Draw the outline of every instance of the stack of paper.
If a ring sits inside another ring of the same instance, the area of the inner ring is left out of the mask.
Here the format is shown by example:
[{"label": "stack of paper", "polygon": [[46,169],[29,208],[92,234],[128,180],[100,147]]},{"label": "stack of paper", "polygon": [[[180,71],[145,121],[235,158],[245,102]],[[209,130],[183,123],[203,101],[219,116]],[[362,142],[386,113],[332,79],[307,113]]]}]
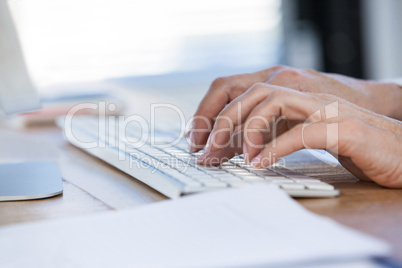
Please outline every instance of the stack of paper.
[{"label": "stack of paper", "polygon": [[0,228],[0,267],[217,267],[286,266],[331,262],[344,262],[352,260],[363,260],[373,256],[384,256],[389,254],[389,247],[380,241],[341,226],[333,221],[308,212],[274,185],[261,184],[239,189],[231,189],[196,195],[172,201],[165,201],[130,210],[111,212],[64,220],[32,223]]}]

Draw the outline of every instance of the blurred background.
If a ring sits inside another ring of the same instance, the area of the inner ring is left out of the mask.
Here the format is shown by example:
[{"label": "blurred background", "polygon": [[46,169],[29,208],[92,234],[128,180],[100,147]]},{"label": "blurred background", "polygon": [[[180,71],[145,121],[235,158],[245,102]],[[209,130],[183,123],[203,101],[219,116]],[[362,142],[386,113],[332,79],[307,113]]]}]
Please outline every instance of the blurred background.
[{"label": "blurred background", "polygon": [[159,92],[167,88],[178,88],[186,92],[197,89],[197,95],[203,95],[209,84],[216,77],[259,70],[277,64],[282,64],[344,74],[359,78],[380,79],[402,76],[402,0],[205,0],[201,1],[165,0],[11,0],[10,3],[20,36],[30,72],[41,91],[64,89],[55,85],[101,80],[112,81],[123,86],[148,88]]}]

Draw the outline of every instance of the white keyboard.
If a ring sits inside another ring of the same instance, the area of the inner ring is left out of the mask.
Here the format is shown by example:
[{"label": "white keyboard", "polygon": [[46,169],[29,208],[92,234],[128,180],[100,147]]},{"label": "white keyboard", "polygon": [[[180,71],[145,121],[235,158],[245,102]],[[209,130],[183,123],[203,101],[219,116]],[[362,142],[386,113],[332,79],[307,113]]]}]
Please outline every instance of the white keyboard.
[{"label": "white keyboard", "polygon": [[183,138],[177,144],[164,148],[167,141],[175,140],[176,132],[166,132],[158,131],[155,135],[155,144],[151,145],[149,141],[142,146],[133,146],[141,134],[137,126],[126,126],[124,139],[121,135],[116,135],[115,127],[108,123],[101,123],[97,117],[85,117],[81,116],[73,118],[71,125],[65,125],[64,121],[59,121],[59,125],[64,128],[67,138],[71,143],[121,170],[146,184],[170,198],[177,198],[184,194],[187,194],[230,187],[240,187],[252,183],[263,182],[276,184],[291,196],[296,197],[334,197],[340,193],[331,185],[321,181],[279,166],[274,166],[264,169],[256,169],[245,163],[242,156],[237,156],[217,167],[210,167],[197,165],[196,160],[203,152],[189,153],[187,141]]}]

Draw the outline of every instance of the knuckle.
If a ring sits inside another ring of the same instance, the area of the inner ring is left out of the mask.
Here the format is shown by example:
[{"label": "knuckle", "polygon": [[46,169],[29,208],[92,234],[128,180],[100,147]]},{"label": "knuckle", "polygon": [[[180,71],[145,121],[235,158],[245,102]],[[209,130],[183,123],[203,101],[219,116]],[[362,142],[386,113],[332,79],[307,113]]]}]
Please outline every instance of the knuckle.
[{"label": "knuckle", "polygon": [[288,90],[287,90],[283,88],[278,88],[274,90],[273,90],[270,95],[270,98],[278,100],[281,100],[283,98],[289,93]]},{"label": "knuckle", "polygon": [[364,125],[359,119],[355,118],[347,118],[341,123],[340,127],[342,127],[345,132],[346,135],[351,138],[360,140],[365,134],[365,129]]},{"label": "knuckle", "polygon": [[277,76],[289,79],[291,79],[297,78],[301,75],[299,70],[292,68],[285,68],[287,69],[280,70],[277,75]]},{"label": "knuckle", "polygon": [[279,85],[287,84],[297,82],[301,79],[302,75],[301,71],[297,69],[290,67],[285,67],[275,72],[269,81],[270,84]]},{"label": "knuckle", "polygon": [[215,120],[216,124],[218,124],[224,120],[228,120],[226,119],[228,118],[230,114],[230,109],[229,111],[228,107],[225,107],[218,115]]},{"label": "knuckle", "polygon": [[288,66],[284,65],[275,65],[267,69],[270,71],[278,71],[282,69],[289,68]]},{"label": "knuckle", "polygon": [[221,88],[226,85],[228,84],[228,79],[225,77],[218,77],[220,78],[216,78],[211,84],[210,88],[211,90],[215,90]]},{"label": "knuckle", "polygon": [[263,90],[266,90],[267,85],[264,83],[256,83],[247,91],[250,91],[252,93],[259,92]]},{"label": "knuckle", "polygon": [[334,101],[341,100],[341,98],[335,95],[330,94],[326,93],[317,93],[316,95],[321,97],[325,99],[326,100],[330,101]]},{"label": "knuckle", "polygon": [[305,68],[307,69],[303,69],[302,71],[308,74],[316,74],[319,72],[315,70],[310,68]]},{"label": "knuckle", "polygon": [[228,91],[230,98],[230,99],[234,99],[245,92],[247,89],[248,88],[240,84],[233,84],[228,87]]},{"label": "knuckle", "polygon": [[192,123],[192,129],[212,129],[212,124],[208,118],[204,116],[195,116]]},{"label": "knuckle", "polygon": [[268,124],[268,120],[264,117],[260,115],[258,111],[255,111],[248,117],[245,123],[245,130],[247,131],[252,129],[256,129],[265,128]]}]

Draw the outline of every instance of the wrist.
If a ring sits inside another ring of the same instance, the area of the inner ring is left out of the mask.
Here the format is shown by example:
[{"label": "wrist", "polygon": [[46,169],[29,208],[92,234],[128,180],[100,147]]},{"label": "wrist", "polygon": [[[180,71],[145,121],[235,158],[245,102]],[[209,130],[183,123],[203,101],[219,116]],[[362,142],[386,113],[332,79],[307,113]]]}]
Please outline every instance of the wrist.
[{"label": "wrist", "polygon": [[370,101],[372,105],[371,110],[375,112],[398,120],[402,120],[402,86],[394,83],[375,83],[374,87],[370,87],[371,94]]},{"label": "wrist", "polygon": [[389,109],[389,117],[402,121],[402,85],[394,84],[392,84],[392,88],[389,93],[389,104],[390,102]]}]

